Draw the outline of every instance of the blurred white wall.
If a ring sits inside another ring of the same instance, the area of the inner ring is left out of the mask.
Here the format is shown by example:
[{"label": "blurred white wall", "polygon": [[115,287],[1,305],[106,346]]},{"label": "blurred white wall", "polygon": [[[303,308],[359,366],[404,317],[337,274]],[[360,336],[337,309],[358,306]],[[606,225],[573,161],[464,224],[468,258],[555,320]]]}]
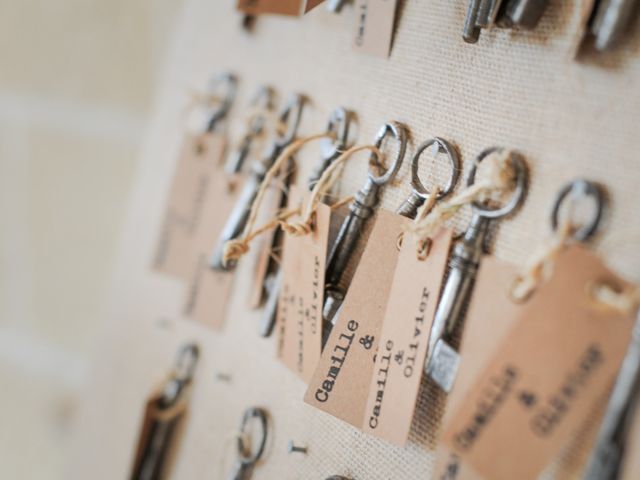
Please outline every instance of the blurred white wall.
[{"label": "blurred white wall", "polygon": [[70,433],[77,396],[86,379],[90,352],[103,317],[104,303],[121,222],[135,172],[137,155],[173,22],[181,6],[181,0],[19,0],[1,0],[0,7],[0,380],[3,386],[0,396],[0,478],[25,479],[62,479],[65,449]]}]

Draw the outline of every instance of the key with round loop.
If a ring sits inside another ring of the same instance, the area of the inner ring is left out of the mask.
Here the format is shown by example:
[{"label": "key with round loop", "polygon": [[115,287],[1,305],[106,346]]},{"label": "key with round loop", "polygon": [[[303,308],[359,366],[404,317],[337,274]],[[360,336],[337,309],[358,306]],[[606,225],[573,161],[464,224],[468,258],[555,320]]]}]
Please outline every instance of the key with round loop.
[{"label": "key with round loop", "polygon": [[[355,117],[354,113],[338,106],[331,114],[327,126],[327,131],[334,138],[328,138],[321,144],[321,159],[313,171],[308,181],[309,190],[313,189],[325,170],[339,157],[341,153],[352,145],[352,140],[350,136],[352,124]],[[282,281],[282,272],[278,263],[271,259],[264,287],[267,293],[267,298],[259,330],[260,337],[268,337],[272,334],[276,319],[278,300],[280,293]],[[274,233],[274,243],[279,244],[281,232]]]},{"label": "key with round loop", "polygon": [[375,168],[375,172],[370,170],[367,174],[367,180],[361,189],[356,193],[355,198],[349,206],[349,213],[342,223],[335,241],[329,253],[325,277],[325,295],[322,313],[323,317],[323,346],[336,320],[336,314],[344,298],[345,290],[339,286],[340,280],[359,239],[362,229],[374,212],[374,208],[377,204],[379,191],[395,177],[401,165],[406,151],[407,133],[403,126],[395,122],[385,123],[377,134],[375,146],[381,148],[385,140],[390,136],[396,140],[398,144],[397,153],[390,167],[386,168],[374,152],[371,156],[370,163]]},{"label": "key with round loop", "polygon": [[[511,154],[510,160],[516,174],[516,183],[513,195],[503,207],[491,208],[475,201],[472,206],[473,214],[470,224],[463,236],[454,246],[449,262],[449,273],[441,294],[432,325],[429,338],[425,371],[444,391],[449,392],[455,378],[459,361],[459,355],[448,342],[448,338],[461,320],[461,315],[471,293],[491,222],[510,214],[522,203],[526,191],[527,173],[524,161],[518,154]],[[488,149],[481,153],[474,163],[467,182],[469,186],[473,184],[478,166],[489,155],[503,150],[495,147]]]},{"label": "key with round loop", "polygon": [[224,170],[227,175],[233,175],[240,172],[245,162],[249,155],[253,143],[256,138],[263,133],[265,125],[268,120],[268,114],[274,108],[275,94],[274,90],[268,86],[261,86],[256,95],[251,102],[251,106],[255,109],[256,113],[250,120],[247,131],[241,140],[239,148],[229,156],[225,165]]},{"label": "key with round loop", "polygon": [[172,372],[169,378],[164,384],[158,396],[151,399],[148,403],[145,415],[145,420],[141,429],[134,466],[130,478],[134,480],[157,480],[165,477],[165,465],[169,450],[171,446],[178,421],[182,418],[186,408],[189,394],[189,387],[192,382],[199,356],[199,350],[196,344],[187,344],[179,350]]},{"label": "key with round loop", "polygon": [[217,98],[216,94],[221,89],[225,91],[224,95],[220,97],[222,99],[220,104],[216,110],[211,114],[206,128],[207,132],[213,132],[217,130],[220,123],[227,115],[231,108],[236,97],[238,80],[234,74],[230,73],[225,73],[213,78],[208,84],[206,88],[206,94]]},{"label": "key with round loop", "polygon": [[[237,459],[227,480],[248,480],[251,476],[253,469],[264,453],[268,435],[268,429],[267,412],[260,408],[252,407],[245,410],[241,421],[239,434],[237,441]],[[250,422],[257,422],[260,430],[257,444],[257,448],[253,449],[254,444],[249,432]]]},{"label": "key with round loop", "polygon": [[227,271],[234,269],[237,262],[232,260],[225,264],[223,260],[224,245],[228,241],[236,238],[242,233],[250,215],[251,206],[257,194],[263,179],[271,166],[286,147],[295,139],[305,101],[302,95],[294,94],[279,117],[280,121],[286,126],[286,131],[278,133],[274,141],[264,156],[253,163],[250,173],[226,224],[210,259],[210,265],[212,269]]}]

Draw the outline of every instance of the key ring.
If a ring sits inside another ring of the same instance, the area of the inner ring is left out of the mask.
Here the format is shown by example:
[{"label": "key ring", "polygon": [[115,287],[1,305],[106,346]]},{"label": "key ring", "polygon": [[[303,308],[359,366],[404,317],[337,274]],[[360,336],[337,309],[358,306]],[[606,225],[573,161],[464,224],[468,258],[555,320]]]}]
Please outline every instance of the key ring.
[{"label": "key ring", "polygon": [[[264,453],[267,439],[267,412],[263,409],[256,407],[250,407],[244,412],[240,426],[240,431],[241,435],[238,436],[237,446],[239,461],[245,466],[249,467],[255,465]],[[255,451],[251,452],[252,443],[245,444],[245,438],[248,436],[247,431],[249,424],[252,419],[257,419],[260,429],[260,439],[258,447]]]},{"label": "key ring", "polygon": [[280,148],[284,148],[294,140],[300,122],[302,111],[306,98],[300,94],[293,94],[290,98],[285,108],[280,115],[278,119],[281,125],[286,126],[286,130],[277,134],[277,138],[275,142],[276,146]]},{"label": "key ring", "polygon": [[238,81],[236,76],[231,73],[224,73],[213,78],[208,84],[206,90],[206,95],[218,98],[216,92],[222,89],[225,89],[225,94],[221,96],[221,105],[213,113],[208,123],[207,131],[213,131],[217,125],[217,123],[225,117],[231,108],[237,92],[237,87]]},{"label": "key ring", "polygon": [[374,145],[380,150],[384,141],[389,135],[397,140],[399,146],[397,154],[390,167],[387,168],[376,153],[372,153],[370,157],[370,165],[384,173],[380,175],[376,175],[370,170],[368,174],[370,180],[378,186],[382,186],[389,182],[397,173],[401,166],[405,154],[407,141],[407,133],[405,127],[396,122],[390,122],[384,124],[377,134]]},{"label": "key ring", "polygon": [[354,116],[352,112],[348,111],[343,107],[338,107],[331,113],[327,127],[327,131],[333,138],[323,139],[321,146],[322,155],[326,158],[330,158],[338,155],[343,151],[352,146],[353,142],[349,137],[350,129]]},{"label": "key ring", "polygon": [[[588,223],[572,231],[571,235],[573,239],[580,242],[584,242],[593,236],[597,230],[603,215],[604,205],[604,194],[602,189],[595,183],[583,179],[579,179],[566,184],[558,194],[551,213],[551,222],[553,231],[557,230],[559,226],[559,217],[561,208],[565,201],[575,202],[579,199],[592,198],[595,204],[595,211],[593,216]],[[573,224],[570,217],[568,220]]]},{"label": "key ring", "polygon": [[438,145],[438,153],[445,153],[448,157],[451,169],[451,173],[448,181],[444,189],[438,191],[436,199],[440,199],[450,194],[458,181],[461,169],[460,164],[460,160],[456,150],[449,142],[437,136],[422,143],[417,149],[412,160],[411,169],[411,184],[413,189],[420,199],[425,200],[432,194],[424,185],[419,177],[419,161],[424,151],[433,145]]},{"label": "key ring", "polygon": [[[527,176],[527,170],[523,159],[519,154],[513,153],[510,156],[510,162],[516,173],[516,185],[513,194],[508,202],[503,207],[491,208],[478,201],[474,201],[472,205],[473,210],[480,216],[492,219],[501,218],[513,212],[521,203],[524,199],[526,192]],[[501,147],[491,147],[481,152],[473,164],[467,180],[467,186],[472,186],[475,180],[476,172],[478,167],[483,160],[493,153],[499,153],[505,150]]]}]

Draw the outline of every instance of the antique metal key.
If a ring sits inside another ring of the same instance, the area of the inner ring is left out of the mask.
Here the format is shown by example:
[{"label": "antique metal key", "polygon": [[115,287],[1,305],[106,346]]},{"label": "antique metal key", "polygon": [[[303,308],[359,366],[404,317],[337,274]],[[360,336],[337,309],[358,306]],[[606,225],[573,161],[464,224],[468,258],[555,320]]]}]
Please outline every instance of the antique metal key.
[{"label": "antique metal key", "polygon": [[159,394],[152,397],[147,405],[138,443],[134,466],[130,478],[134,480],[157,480],[165,478],[165,462],[178,423],[186,410],[189,393],[189,389],[197,363],[199,355],[198,347],[192,343],[180,348],[172,374],[163,386]]},{"label": "antique metal key", "polygon": [[256,138],[261,135],[268,119],[267,114],[273,109],[275,93],[271,87],[265,86],[261,86],[251,104],[256,110],[256,114],[250,120],[247,132],[242,139],[237,150],[230,154],[225,165],[224,170],[227,175],[232,175],[240,172],[251,150],[251,146]]},{"label": "antique metal key", "polygon": [[238,80],[234,74],[230,73],[224,73],[213,78],[207,85],[206,90],[207,95],[215,96],[219,90],[224,89],[225,93],[221,98],[221,103],[208,118],[206,129],[207,132],[213,132],[217,130],[221,124],[222,120],[226,117],[232,106],[236,96]]},{"label": "antique metal key", "polygon": [[[462,239],[455,244],[449,263],[449,272],[436,310],[428,344],[428,354],[425,364],[425,370],[444,391],[449,392],[455,378],[459,361],[459,354],[446,342],[460,320],[461,316],[470,296],[483,252],[485,241],[491,221],[505,216],[513,212],[520,204],[524,198],[527,178],[526,169],[523,159],[515,154],[511,154],[510,160],[516,174],[516,183],[514,192],[508,203],[499,208],[491,208],[477,202],[473,203],[473,215],[471,222]],[[467,185],[473,185],[478,165],[489,155],[502,150],[498,148],[490,148],[481,153],[475,162],[469,175]]]},{"label": "antique metal key", "polygon": [[600,0],[597,5],[595,14],[591,23],[590,29],[595,38],[594,46],[597,50],[604,51],[616,46],[620,41],[624,34],[628,29],[635,13],[637,15],[639,8],[639,0]]},{"label": "antique metal key", "polygon": [[630,344],[628,348],[616,381],[614,385],[600,429],[584,475],[584,480],[615,480],[621,477],[621,466],[625,453],[625,449],[629,436],[629,431],[633,424],[640,398],[640,310],[637,314]]},{"label": "antique metal key", "polygon": [[[322,314],[323,318],[323,346],[326,342],[330,332],[336,320],[336,314],[344,299],[345,291],[339,284],[345,269],[358,241],[362,229],[367,221],[374,213],[374,208],[378,202],[378,194],[380,189],[395,177],[402,163],[406,150],[407,134],[403,126],[394,122],[384,124],[378,133],[375,144],[379,149],[389,135],[399,143],[397,153],[390,167],[386,169],[376,154],[372,154],[371,161],[377,172],[369,171],[365,185],[356,193],[354,201],[349,205],[349,213],[343,222],[329,254],[325,276],[325,295]],[[378,172],[384,172],[379,176]]]},{"label": "antique metal key", "polygon": [[226,242],[239,236],[243,231],[249,216],[252,204],[258,192],[261,183],[269,169],[284,149],[295,139],[305,99],[300,95],[296,94],[289,101],[280,116],[280,120],[287,125],[286,132],[278,133],[275,140],[261,160],[254,161],[250,174],[246,180],[237,202],[227,222],[224,227],[219,240],[212,254],[210,265],[214,270],[231,270],[235,268],[237,261],[230,261],[225,264],[223,260],[224,246]]},{"label": "antique metal key", "polygon": [[[248,480],[251,476],[253,469],[262,456],[264,452],[267,440],[267,412],[261,408],[253,407],[244,411],[240,426],[240,434],[237,441],[237,454],[238,458],[227,480]],[[257,421],[260,431],[257,443],[257,448],[254,449],[254,442],[250,436],[249,427],[251,421]]]},{"label": "antique metal key", "polygon": [[[343,151],[351,145],[350,134],[350,126],[355,114],[340,107],[332,112],[328,123],[327,132],[333,134],[333,139],[325,139],[322,144],[321,160],[313,171],[308,182],[309,190],[313,189],[323,173]],[[265,289],[267,293],[267,299],[261,323],[259,329],[259,334],[264,337],[268,337],[272,334],[276,319],[278,301],[282,280],[282,272],[277,262],[273,261],[269,267],[269,272],[265,279]],[[274,237],[274,241],[279,240]]]}]

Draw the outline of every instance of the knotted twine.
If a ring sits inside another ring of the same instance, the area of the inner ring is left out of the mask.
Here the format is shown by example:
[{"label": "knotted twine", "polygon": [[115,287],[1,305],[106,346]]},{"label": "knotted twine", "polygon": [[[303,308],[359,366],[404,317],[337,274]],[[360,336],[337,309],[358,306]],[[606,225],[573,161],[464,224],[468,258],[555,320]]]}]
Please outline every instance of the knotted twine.
[{"label": "knotted twine", "polygon": [[[416,239],[416,247],[418,258],[425,258],[432,237],[442,225],[446,221],[450,219],[461,209],[465,206],[477,202],[481,202],[503,196],[512,189],[517,177],[517,173],[511,160],[512,152],[507,150],[501,150],[489,154],[482,161],[483,169],[478,169],[475,181],[453,197],[434,206],[437,195],[430,195],[430,202],[425,205],[416,220],[404,227],[405,231],[412,234]],[[432,207],[430,211],[426,209]]]}]

